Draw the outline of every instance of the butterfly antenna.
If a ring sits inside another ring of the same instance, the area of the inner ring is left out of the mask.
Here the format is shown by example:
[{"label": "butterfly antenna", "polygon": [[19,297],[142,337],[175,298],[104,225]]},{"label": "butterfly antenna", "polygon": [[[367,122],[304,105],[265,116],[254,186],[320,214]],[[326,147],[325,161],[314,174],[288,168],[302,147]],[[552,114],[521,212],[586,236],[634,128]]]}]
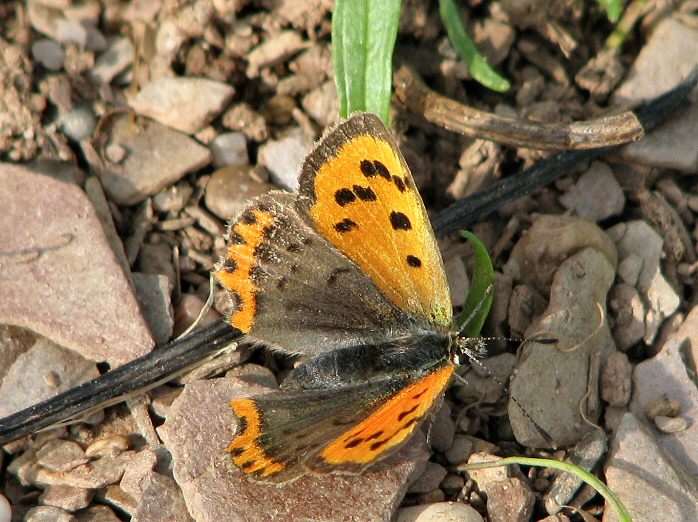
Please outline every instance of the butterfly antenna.
[{"label": "butterfly antenna", "polygon": [[475,306],[470,312],[467,317],[458,324],[459,334],[457,335],[464,335],[464,330],[469,327],[472,322],[479,314],[485,304],[493,296],[494,290],[494,285],[490,284],[485,291],[482,297]]},{"label": "butterfly antenna", "polygon": [[[546,432],[533,418],[519,401],[511,394],[507,385],[478,359],[485,353],[485,341],[490,340],[505,340],[502,338],[470,338],[459,335],[456,339],[456,343],[462,354],[467,357],[471,365],[476,366],[503,388],[504,392],[508,394],[512,401],[519,409],[523,415],[534,427],[539,434],[546,442],[551,447],[555,449],[557,447],[551,435]],[[538,339],[527,339],[522,342],[526,343],[534,340],[543,344],[554,344],[558,340],[551,338],[542,338]],[[466,380],[456,374],[461,381],[467,384]]]}]

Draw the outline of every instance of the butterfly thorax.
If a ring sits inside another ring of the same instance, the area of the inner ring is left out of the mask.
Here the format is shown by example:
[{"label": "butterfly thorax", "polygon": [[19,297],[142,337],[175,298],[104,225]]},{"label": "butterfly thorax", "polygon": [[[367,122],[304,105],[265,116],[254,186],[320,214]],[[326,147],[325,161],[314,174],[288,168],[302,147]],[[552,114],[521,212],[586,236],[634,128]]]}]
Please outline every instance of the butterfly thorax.
[{"label": "butterfly thorax", "polygon": [[401,338],[373,345],[363,345],[337,349],[314,358],[294,369],[283,383],[281,388],[290,390],[303,389],[326,389],[340,387],[359,382],[368,382],[389,375],[401,374],[412,379],[421,375],[432,372],[437,368],[452,364],[452,340],[446,335],[432,333]]}]

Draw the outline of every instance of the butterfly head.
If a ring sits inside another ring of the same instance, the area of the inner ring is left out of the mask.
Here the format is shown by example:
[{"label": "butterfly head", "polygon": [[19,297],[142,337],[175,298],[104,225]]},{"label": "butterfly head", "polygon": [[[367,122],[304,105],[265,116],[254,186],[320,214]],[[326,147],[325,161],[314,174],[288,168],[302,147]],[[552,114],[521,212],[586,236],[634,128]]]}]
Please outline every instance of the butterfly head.
[{"label": "butterfly head", "polygon": [[475,360],[481,359],[487,354],[486,345],[486,338],[480,337],[469,337],[462,332],[453,334],[449,347],[449,357],[452,362],[457,365],[461,365],[471,363]]}]

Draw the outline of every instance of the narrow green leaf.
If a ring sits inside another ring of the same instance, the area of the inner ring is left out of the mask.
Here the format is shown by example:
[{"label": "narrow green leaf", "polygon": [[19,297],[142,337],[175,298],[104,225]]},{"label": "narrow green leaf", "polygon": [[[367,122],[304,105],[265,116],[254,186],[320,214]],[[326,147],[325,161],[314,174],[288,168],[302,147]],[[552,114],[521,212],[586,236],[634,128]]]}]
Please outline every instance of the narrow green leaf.
[{"label": "narrow green leaf", "polygon": [[593,474],[578,466],[572,464],[551,459],[546,459],[515,456],[502,459],[496,461],[459,465],[457,469],[460,471],[466,471],[476,469],[481,469],[512,464],[550,468],[559,470],[573,474],[593,488],[605,498],[613,508],[621,522],[632,522],[632,518],[629,512],[620,499],[611,489]]},{"label": "narrow green leaf", "polygon": [[608,20],[613,23],[617,22],[620,16],[622,7],[621,0],[596,0],[599,5],[606,13]]},{"label": "narrow green leaf", "polygon": [[462,311],[458,319],[458,329],[470,337],[478,337],[489,312],[493,298],[492,290],[494,281],[494,272],[490,257],[485,246],[474,234],[461,230],[461,235],[470,241],[473,249],[474,257],[474,266],[470,284],[470,288]]},{"label": "narrow green leaf", "polygon": [[458,53],[465,62],[473,78],[486,87],[499,92],[505,92],[511,87],[508,80],[496,72],[488,63],[485,57],[481,54],[472,40],[468,35],[454,0],[440,0],[439,4],[441,17],[450,39]]},{"label": "narrow green leaf", "polygon": [[401,0],[336,0],[332,20],[332,41],[335,78],[340,105],[340,116],[345,117],[356,111],[368,111],[376,113],[387,126],[389,122],[392,81],[392,57],[398,30],[401,5]]}]

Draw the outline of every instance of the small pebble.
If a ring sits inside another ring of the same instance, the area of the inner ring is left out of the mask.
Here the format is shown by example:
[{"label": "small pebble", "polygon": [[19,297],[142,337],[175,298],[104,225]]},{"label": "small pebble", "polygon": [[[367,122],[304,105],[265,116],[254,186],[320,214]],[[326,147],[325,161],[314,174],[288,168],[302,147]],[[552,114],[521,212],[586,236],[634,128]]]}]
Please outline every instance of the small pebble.
[{"label": "small pebble", "polygon": [[130,442],[128,437],[124,435],[115,435],[110,437],[100,439],[90,444],[85,451],[85,454],[89,457],[94,457],[107,455],[114,456],[130,448]]},{"label": "small pebble", "polygon": [[78,142],[92,136],[96,126],[96,121],[95,116],[91,108],[86,104],[77,104],[74,109],[61,116],[60,121],[60,127],[65,134],[73,140]]},{"label": "small pebble", "polygon": [[674,417],[678,416],[681,411],[681,406],[679,401],[675,399],[671,399],[665,395],[663,395],[648,404],[646,413],[649,420],[654,420],[657,416]]},{"label": "small pebble", "polygon": [[42,39],[32,43],[32,56],[48,70],[54,72],[60,70],[63,66],[65,55],[63,48],[58,43],[53,40],[47,39]]},{"label": "small pebble", "polygon": [[4,495],[0,494],[0,522],[11,522],[12,518],[12,512],[11,505],[8,499]]},{"label": "small pebble", "polygon": [[613,352],[607,359],[600,376],[600,389],[601,397],[608,403],[613,406],[626,406],[630,400],[632,388],[632,367],[626,354],[622,352]]},{"label": "small pebble", "polygon": [[483,522],[482,516],[472,507],[463,503],[449,502],[440,502],[431,504],[408,507],[399,509],[396,514],[395,519],[396,522]]},{"label": "small pebble", "polygon": [[210,146],[213,158],[212,159],[214,166],[218,168],[226,166],[243,166],[249,164],[249,157],[247,147],[247,142],[244,134],[237,132],[231,132],[221,134],[214,139]]},{"label": "small pebble", "polygon": [[680,417],[670,417],[659,415],[654,418],[654,422],[657,429],[664,433],[674,433],[688,429],[688,422],[684,418]]}]

